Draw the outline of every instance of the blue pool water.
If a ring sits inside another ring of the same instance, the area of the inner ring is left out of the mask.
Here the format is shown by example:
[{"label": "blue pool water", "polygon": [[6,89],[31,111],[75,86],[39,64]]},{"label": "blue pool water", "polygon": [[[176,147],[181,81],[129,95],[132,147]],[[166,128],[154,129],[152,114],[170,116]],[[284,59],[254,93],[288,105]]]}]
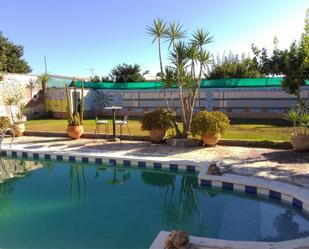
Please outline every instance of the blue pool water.
[{"label": "blue pool water", "polygon": [[279,202],[256,198],[249,194],[244,194],[199,187],[196,176],[192,175],[162,171],[143,170],[131,168],[112,167],[72,163],[38,162],[0,158],[0,177],[15,174],[15,178],[6,181],[0,185],[0,248],[148,248],[159,231],[178,229],[184,230],[192,235],[223,239],[238,240],[279,241],[309,236],[309,220],[300,212]]}]

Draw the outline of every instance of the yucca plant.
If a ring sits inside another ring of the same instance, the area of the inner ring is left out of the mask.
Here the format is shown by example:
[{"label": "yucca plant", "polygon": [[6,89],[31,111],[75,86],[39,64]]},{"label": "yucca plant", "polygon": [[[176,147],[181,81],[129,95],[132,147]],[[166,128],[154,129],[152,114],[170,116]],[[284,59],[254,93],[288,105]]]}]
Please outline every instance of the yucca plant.
[{"label": "yucca plant", "polygon": [[78,110],[77,89],[75,80],[73,80],[74,93],[73,95],[75,98],[75,106],[73,111],[72,105],[72,101],[70,97],[70,91],[67,83],[66,85],[67,105],[67,113],[68,125],[71,126],[78,126],[83,125],[84,104],[84,82],[82,82],[81,87],[81,96],[80,107],[80,111],[78,111]]},{"label": "yucca plant", "polygon": [[[5,103],[8,107],[9,106],[10,111],[11,119],[14,124],[20,124],[24,122],[23,118],[24,118],[25,104],[18,101],[20,100],[14,96],[9,96],[5,99]],[[13,110],[13,106],[17,106],[18,108],[17,112],[14,114]]]},{"label": "yucca plant", "polygon": [[296,135],[307,135],[308,133],[307,134],[309,127],[309,113],[304,105],[299,105],[298,107],[294,109],[290,109],[285,116],[285,120],[286,119],[293,122],[293,134]]},{"label": "yucca plant", "polygon": [[[186,39],[186,33],[183,29],[182,25],[173,22],[168,25],[160,19],[153,21],[153,26],[147,28],[147,33],[154,37],[153,42],[158,41],[159,54],[160,70],[159,74],[163,85],[163,89],[166,108],[176,117],[176,110],[173,104],[174,98],[171,88],[176,87],[178,91],[180,106],[180,110],[183,126],[182,132],[178,127],[176,121],[174,122],[174,126],[176,133],[176,137],[184,138],[188,138],[191,130],[191,124],[193,116],[193,113],[203,73],[207,68],[207,66],[211,61],[209,52],[205,50],[205,45],[211,43],[213,39],[208,32],[202,29],[197,29],[192,35],[190,40]],[[168,42],[169,65],[165,67],[163,65],[161,55],[161,38]],[[166,89],[170,90],[169,98],[166,94]]]}]

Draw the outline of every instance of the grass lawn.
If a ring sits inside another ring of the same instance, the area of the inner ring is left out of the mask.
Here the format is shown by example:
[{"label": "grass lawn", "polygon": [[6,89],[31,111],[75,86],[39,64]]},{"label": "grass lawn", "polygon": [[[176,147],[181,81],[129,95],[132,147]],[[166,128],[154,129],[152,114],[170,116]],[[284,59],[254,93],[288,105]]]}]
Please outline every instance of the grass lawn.
[{"label": "grass lawn", "polygon": [[[227,133],[223,135],[223,138],[228,139],[244,139],[258,141],[289,141],[292,128],[286,124],[263,124],[257,123],[255,124],[251,122],[249,123],[243,123],[235,122],[235,124],[232,124],[231,129]],[[26,126],[26,130],[31,131],[43,131],[62,132],[66,132],[67,120],[45,119],[47,120],[35,120],[27,121]],[[148,131],[143,131],[141,130],[139,122],[135,120],[129,120],[129,127],[133,135],[139,136],[143,136],[148,135]],[[95,127],[95,120],[85,120],[84,129],[86,133],[94,133]],[[124,127],[124,134],[128,134],[126,127]],[[112,125],[110,125],[109,131],[112,132]],[[117,134],[119,134],[119,127],[117,127]],[[171,134],[174,132],[170,131],[168,132]],[[101,127],[102,133],[103,131],[103,127]]]}]

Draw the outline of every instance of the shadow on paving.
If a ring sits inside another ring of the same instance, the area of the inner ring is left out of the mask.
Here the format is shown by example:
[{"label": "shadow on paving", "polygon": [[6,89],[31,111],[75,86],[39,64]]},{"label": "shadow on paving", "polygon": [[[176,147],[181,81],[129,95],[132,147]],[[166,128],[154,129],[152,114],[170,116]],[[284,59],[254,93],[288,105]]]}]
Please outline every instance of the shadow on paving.
[{"label": "shadow on paving", "polygon": [[308,164],[309,166],[309,152],[298,152],[291,150],[286,150],[284,151],[275,151],[263,153],[261,154],[266,160],[279,163],[282,164],[289,164],[293,163],[302,164]]}]

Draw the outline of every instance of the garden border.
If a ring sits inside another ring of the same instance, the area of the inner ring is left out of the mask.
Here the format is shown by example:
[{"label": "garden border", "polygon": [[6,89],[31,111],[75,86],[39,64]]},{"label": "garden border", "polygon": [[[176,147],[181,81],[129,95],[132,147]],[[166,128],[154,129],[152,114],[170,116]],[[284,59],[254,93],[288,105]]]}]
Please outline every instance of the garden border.
[{"label": "garden border", "polygon": [[[293,148],[290,142],[279,141],[275,142],[269,141],[261,141],[233,139],[221,139],[218,144],[218,145],[227,146],[250,147],[266,148],[277,149],[293,149]],[[54,137],[68,137],[66,132],[55,132],[35,131],[25,131],[24,134],[26,136],[33,136]],[[149,136],[139,136],[127,135],[123,135],[123,139],[125,140],[142,141],[151,141]],[[81,138],[89,138],[91,139],[95,138],[99,139],[112,138],[112,135],[107,135],[107,136],[103,134],[96,135],[92,133],[84,133]]]}]

